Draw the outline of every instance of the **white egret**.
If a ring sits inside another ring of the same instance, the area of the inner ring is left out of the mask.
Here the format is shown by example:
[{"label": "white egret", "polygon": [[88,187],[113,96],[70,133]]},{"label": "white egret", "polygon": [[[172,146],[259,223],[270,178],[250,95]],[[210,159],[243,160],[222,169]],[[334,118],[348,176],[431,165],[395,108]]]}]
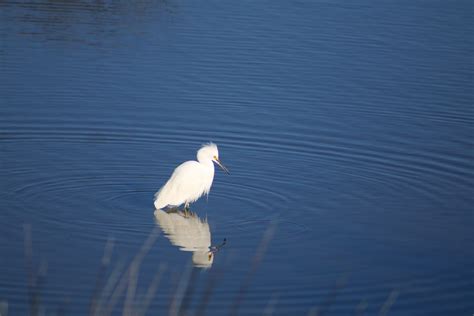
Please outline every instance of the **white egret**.
[{"label": "white egret", "polygon": [[189,210],[189,204],[195,201],[205,194],[209,193],[214,177],[214,162],[227,173],[229,173],[228,169],[220,162],[217,146],[213,142],[202,146],[197,153],[197,161],[192,160],[184,162],[176,168],[170,178],[160,190],[155,195],[155,199],[154,204],[156,209],[162,209],[166,207],[178,207],[184,203],[185,205],[185,210]]}]

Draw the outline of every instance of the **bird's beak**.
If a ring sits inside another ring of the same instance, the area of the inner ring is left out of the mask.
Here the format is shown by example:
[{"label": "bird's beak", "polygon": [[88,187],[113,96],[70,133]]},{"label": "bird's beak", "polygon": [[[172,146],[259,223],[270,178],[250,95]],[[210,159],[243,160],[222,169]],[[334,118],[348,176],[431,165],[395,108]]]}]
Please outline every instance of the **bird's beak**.
[{"label": "bird's beak", "polygon": [[214,158],[216,159],[214,160],[219,167],[228,174],[230,174],[229,170],[222,164],[218,158]]}]

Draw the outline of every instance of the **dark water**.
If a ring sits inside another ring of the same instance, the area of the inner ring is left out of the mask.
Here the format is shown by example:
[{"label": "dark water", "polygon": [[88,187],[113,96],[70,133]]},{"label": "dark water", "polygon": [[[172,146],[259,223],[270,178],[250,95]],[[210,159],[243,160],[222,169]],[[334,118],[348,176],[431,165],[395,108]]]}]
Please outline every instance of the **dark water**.
[{"label": "dark water", "polygon": [[[153,195],[178,163],[194,158],[199,145],[211,140],[219,145],[221,158],[231,171],[230,177],[217,170],[210,196],[191,205],[201,219],[202,244],[218,245],[227,237],[227,244],[213,256],[210,269],[191,268],[192,251],[194,239],[182,241],[195,228],[160,236],[142,263],[136,295],[143,294],[162,263],[167,266],[148,314],[167,314],[188,276],[196,288],[187,307],[196,312],[209,280],[218,275],[207,309],[209,315],[227,314],[246,280],[251,280],[239,308],[241,314],[305,315],[318,309],[329,315],[349,315],[361,311],[371,315],[388,310],[390,315],[469,315],[474,312],[473,191],[474,180],[473,43],[472,3],[468,1],[239,1],[18,1],[0,1],[0,301],[8,302],[10,316],[28,313],[27,271],[25,267],[24,224],[31,224],[34,268],[46,262],[47,270],[41,290],[41,307],[49,315],[64,306],[67,314],[82,315],[88,311],[106,241],[111,236],[115,241],[111,266],[130,261],[154,228],[160,226],[154,216]],[[247,278],[264,232],[275,224],[274,234],[255,272]],[[115,311],[122,313],[122,302]]]}]

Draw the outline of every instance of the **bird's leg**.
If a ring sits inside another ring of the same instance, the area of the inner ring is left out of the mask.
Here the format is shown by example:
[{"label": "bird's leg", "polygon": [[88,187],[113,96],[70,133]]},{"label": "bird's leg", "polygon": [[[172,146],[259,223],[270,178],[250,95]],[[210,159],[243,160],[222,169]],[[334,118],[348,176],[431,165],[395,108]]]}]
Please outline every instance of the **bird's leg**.
[{"label": "bird's leg", "polygon": [[186,202],[184,208],[184,217],[188,218],[189,216],[190,218],[190,213],[189,202]]}]

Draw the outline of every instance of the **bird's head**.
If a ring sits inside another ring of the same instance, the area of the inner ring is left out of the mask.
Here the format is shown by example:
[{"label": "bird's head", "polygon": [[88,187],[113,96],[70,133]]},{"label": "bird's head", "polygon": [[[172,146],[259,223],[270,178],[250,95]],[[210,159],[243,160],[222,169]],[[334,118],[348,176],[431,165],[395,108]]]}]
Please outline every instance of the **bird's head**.
[{"label": "bird's head", "polygon": [[218,165],[224,171],[229,174],[229,170],[223,165],[219,159],[219,154],[217,146],[213,143],[210,143],[203,145],[199,150],[197,154],[197,158],[199,162],[212,161]]},{"label": "bird's head", "polygon": [[193,251],[192,260],[193,264],[195,267],[202,268],[209,268],[212,266],[214,259],[214,254],[211,252],[202,250],[198,250],[194,252]]}]

